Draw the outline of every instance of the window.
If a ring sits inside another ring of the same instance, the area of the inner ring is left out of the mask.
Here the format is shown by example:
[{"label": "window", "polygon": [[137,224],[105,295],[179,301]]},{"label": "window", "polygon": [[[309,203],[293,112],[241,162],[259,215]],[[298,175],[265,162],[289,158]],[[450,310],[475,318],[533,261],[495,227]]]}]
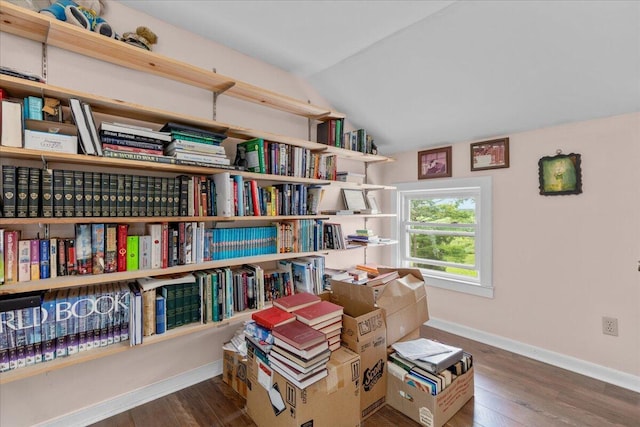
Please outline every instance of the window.
[{"label": "window", "polygon": [[397,236],[399,243],[397,249],[396,264],[403,267],[420,268],[427,284],[434,286],[487,297],[493,297],[492,275],[492,251],[491,176],[475,178],[447,179],[401,184],[397,185]]}]

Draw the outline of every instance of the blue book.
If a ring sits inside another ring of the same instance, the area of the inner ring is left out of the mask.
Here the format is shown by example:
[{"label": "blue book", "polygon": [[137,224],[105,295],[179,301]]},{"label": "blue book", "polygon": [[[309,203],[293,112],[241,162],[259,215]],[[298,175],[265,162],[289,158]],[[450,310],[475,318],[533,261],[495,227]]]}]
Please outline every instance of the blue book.
[{"label": "blue book", "polygon": [[50,239],[41,239],[39,242],[39,256],[40,262],[39,266],[40,270],[40,279],[46,279],[51,277],[50,262]]},{"label": "blue book", "polygon": [[156,308],[156,334],[162,334],[166,332],[166,302],[165,298],[161,295],[156,295],[156,302],[155,300]]}]

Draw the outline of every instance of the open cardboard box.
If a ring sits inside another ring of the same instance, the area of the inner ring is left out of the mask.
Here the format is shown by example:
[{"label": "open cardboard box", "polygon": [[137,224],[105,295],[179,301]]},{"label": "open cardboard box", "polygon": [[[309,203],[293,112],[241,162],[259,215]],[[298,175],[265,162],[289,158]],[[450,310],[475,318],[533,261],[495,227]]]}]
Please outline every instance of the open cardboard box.
[{"label": "open cardboard box", "polygon": [[386,345],[389,346],[418,328],[429,319],[428,313],[426,291],[423,277],[419,269],[408,269],[378,268],[381,274],[397,270],[399,277],[391,281],[384,285],[372,287],[337,281],[331,281],[332,294],[331,299],[335,303],[345,307],[345,313],[366,313],[381,307],[385,318],[386,328]]}]

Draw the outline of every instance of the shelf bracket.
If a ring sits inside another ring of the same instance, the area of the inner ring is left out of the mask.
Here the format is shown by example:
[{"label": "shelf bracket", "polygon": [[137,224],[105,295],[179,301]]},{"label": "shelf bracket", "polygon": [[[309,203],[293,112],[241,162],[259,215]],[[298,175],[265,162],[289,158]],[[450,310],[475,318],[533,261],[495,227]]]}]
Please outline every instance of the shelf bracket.
[{"label": "shelf bracket", "polygon": [[48,77],[47,79],[48,69],[48,46],[46,42],[44,42],[40,45],[42,45],[41,56],[41,68],[42,76],[41,76],[46,83],[48,79]]}]

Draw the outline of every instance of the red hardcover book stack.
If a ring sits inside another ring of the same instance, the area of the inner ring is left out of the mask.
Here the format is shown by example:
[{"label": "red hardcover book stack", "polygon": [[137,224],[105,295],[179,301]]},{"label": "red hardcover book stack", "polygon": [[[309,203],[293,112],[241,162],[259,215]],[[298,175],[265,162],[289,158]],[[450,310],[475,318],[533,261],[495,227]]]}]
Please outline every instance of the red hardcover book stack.
[{"label": "red hardcover book stack", "polygon": [[252,315],[252,319],[259,325],[270,330],[274,329],[276,327],[290,323],[295,321],[296,317],[292,314],[280,309],[276,307],[271,307],[266,309],[255,312]]},{"label": "red hardcover book stack", "polygon": [[321,301],[320,297],[314,294],[309,293],[305,292],[301,292],[276,299],[273,302],[273,306],[279,308],[288,312],[292,312],[299,309],[315,304],[319,303]]},{"label": "red hardcover book stack", "polygon": [[328,301],[322,301],[297,310],[293,312],[299,321],[323,333],[328,342],[329,347],[332,351],[337,350],[340,346],[340,336],[342,324],[343,307]]}]

